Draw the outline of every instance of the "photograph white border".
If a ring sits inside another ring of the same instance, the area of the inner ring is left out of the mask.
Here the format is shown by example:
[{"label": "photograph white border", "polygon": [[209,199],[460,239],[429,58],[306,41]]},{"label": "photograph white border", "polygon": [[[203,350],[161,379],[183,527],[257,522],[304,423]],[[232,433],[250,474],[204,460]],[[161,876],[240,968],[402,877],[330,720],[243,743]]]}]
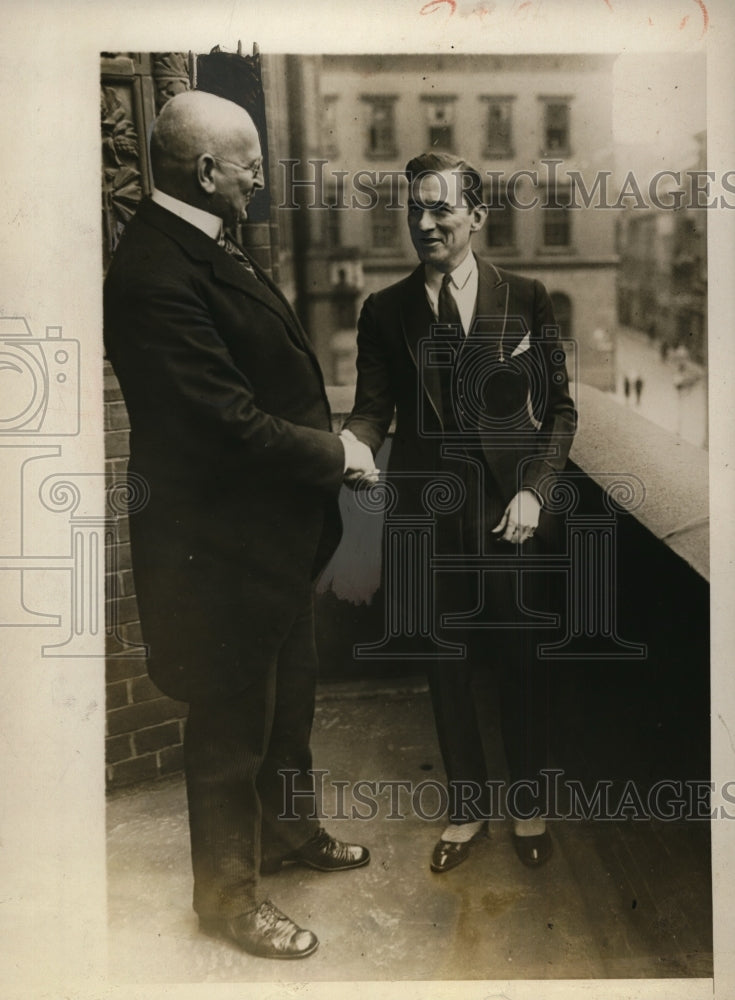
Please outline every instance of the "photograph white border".
[{"label": "photograph white border", "polygon": [[[317,0],[297,5],[281,0],[258,4],[241,0],[120,2],[71,0],[5,1],[0,49],[0,96],[6,143],[0,204],[0,314],[25,317],[36,337],[53,325],[81,342],[81,433],[62,444],[70,473],[93,474],[103,469],[99,119],[99,56],[102,51],[208,51],[215,45],[248,51],[255,40],[263,52],[539,52],[706,51],[708,80],[708,168],[718,175],[735,167],[734,13],[726,0],[680,0],[643,3],[638,0],[456,0],[376,2]],[[343,997],[345,983],[283,984],[277,977],[299,971],[275,969],[272,983],[118,985],[107,980],[104,795],[104,657],[70,661],[41,659],[42,629],[6,628],[0,640],[2,797],[0,923],[4,957],[0,964],[0,989],[5,997],[81,1000],[187,998]],[[712,550],[712,719],[713,779],[717,786],[735,777],[735,673],[730,666],[735,639],[733,610],[733,434],[735,211],[717,210],[708,214],[711,526]],[[735,996],[732,914],[735,900],[734,823],[713,822],[715,978],[711,980],[539,981],[350,984],[350,996],[411,999],[457,996],[479,1000],[502,996],[512,1000],[589,997],[631,1000]],[[22,528],[39,548],[57,544],[42,517],[36,525],[30,512]],[[103,514],[101,489],[91,505]]]}]

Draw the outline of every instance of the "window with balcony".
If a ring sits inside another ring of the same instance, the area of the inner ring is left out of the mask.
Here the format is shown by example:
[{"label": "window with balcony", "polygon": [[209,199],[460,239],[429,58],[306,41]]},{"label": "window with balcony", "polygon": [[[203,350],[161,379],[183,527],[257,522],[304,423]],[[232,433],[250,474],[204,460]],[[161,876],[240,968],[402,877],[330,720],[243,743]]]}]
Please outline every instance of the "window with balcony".
[{"label": "window with balcony", "polygon": [[392,158],[398,155],[395,118],[395,96],[363,96],[362,100],[367,104],[366,118],[366,155],[373,157]]},{"label": "window with balcony", "polygon": [[512,123],[513,97],[485,97],[481,99],[486,102],[484,146],[483,155],[489,158],[502,158],[514,156]]}]

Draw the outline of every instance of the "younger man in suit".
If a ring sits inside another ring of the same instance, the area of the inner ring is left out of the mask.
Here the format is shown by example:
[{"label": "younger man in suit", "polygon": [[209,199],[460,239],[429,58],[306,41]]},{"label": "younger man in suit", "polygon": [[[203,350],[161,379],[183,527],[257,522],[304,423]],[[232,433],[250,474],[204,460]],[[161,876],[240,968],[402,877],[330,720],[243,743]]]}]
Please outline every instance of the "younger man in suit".
[{"label": "younger man in suit", "polygon": [[[450,612],[469,616],[482,594],[496,621],[508,623],[517,618],[521,598],[538,611],[544,592],[530,600],[534,580],[521,581],[522,552],[542,552],[552,546],[552,519],[544,509],[557,476],[565,464],[577,421],[549,296],[539,282],[495,267],[472,254],[471,241],[487,220],[480,174],[464,160],[448,154],[429,153],[414,158],[407,164],[409,232],[421,264],[409,277],[368,297],[359,320],[356,399],[345,429],[376,452],[397,415],[387,476],[395,475],[399,513],[425,514],[423,487],[437,477],[460,484],[465,498],[455,509],[436,517],[436,552],[466,558],[465,571],[437,573],[434,625],[439,630],[441,616]],[[432,660],[427,667],[438,736],[449,785],[449,822],[433,852],[431,869],[443,873],[466,859],[476,838],[486,830],[489,805],[486,765],[471,685],[471,660]],[[466,634],[483,666],[490,657],[499,665],[500,716],[511,785],[522,790],[522,782],[537,780],[546,762],[546,664],[537,661],[533,633],[527,628],[486,629],[481,627]],[[520,859],[533,867],[551,856],[551,841],[542,816],[522,794],[515,802],[514,843]],[[493,568],[493,558],[505,564],[511,554],[517,555],[517,568]],[[444,638],[457,643],[457,628],[444,632]]]}]

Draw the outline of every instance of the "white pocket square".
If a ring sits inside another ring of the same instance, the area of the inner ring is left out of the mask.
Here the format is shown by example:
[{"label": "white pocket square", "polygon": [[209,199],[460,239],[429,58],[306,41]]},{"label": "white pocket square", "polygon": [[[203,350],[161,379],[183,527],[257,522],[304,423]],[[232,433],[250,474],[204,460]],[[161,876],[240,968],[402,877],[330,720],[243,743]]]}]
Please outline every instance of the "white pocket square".
[{"label": "white pocket square", "polygon": [[510,356],[512,358],[517,356],[523,353],[529,349],[531,345],[530,338],[530,331],[528,331],[512,352]]}]

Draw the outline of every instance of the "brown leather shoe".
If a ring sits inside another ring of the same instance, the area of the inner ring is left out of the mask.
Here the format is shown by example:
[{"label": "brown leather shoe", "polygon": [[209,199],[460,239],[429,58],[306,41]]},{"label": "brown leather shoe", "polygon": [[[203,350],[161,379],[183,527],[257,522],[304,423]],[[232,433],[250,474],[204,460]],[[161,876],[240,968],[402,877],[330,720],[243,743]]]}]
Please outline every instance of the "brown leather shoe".
[{"label": "brown leather shoe", "polygon": [[312,954],[318,947],[318,940],[312,932],[301,928],[276,908],[268,899],[256,908],[234,918],[199,918],[199,928],[203,933],[228,939],[250,954],[265,958],[290,959],[304,958]]},{"label": "brown leather shoe", "polygon": [[263,860],[261,864],[261,874],[273,874],[280,870],[282,863],[299,863],[324,872],[353,869],[369,863],[370,857],[368,849],[359,845],[344,843],[330,836],[324,829],[320,829],[314,836],[301,847],[280,859]]},{"label": "brown leather shoe", "polygon": [[488,825],[484,822],[480,829],[468,841],[457,843],[440,839],[436,844],[433,851],[430,866],[431,870],[438,873],[442,873],[451,870],[466,860],[470,853],[472,845],[481,837],[488,837]]}]

